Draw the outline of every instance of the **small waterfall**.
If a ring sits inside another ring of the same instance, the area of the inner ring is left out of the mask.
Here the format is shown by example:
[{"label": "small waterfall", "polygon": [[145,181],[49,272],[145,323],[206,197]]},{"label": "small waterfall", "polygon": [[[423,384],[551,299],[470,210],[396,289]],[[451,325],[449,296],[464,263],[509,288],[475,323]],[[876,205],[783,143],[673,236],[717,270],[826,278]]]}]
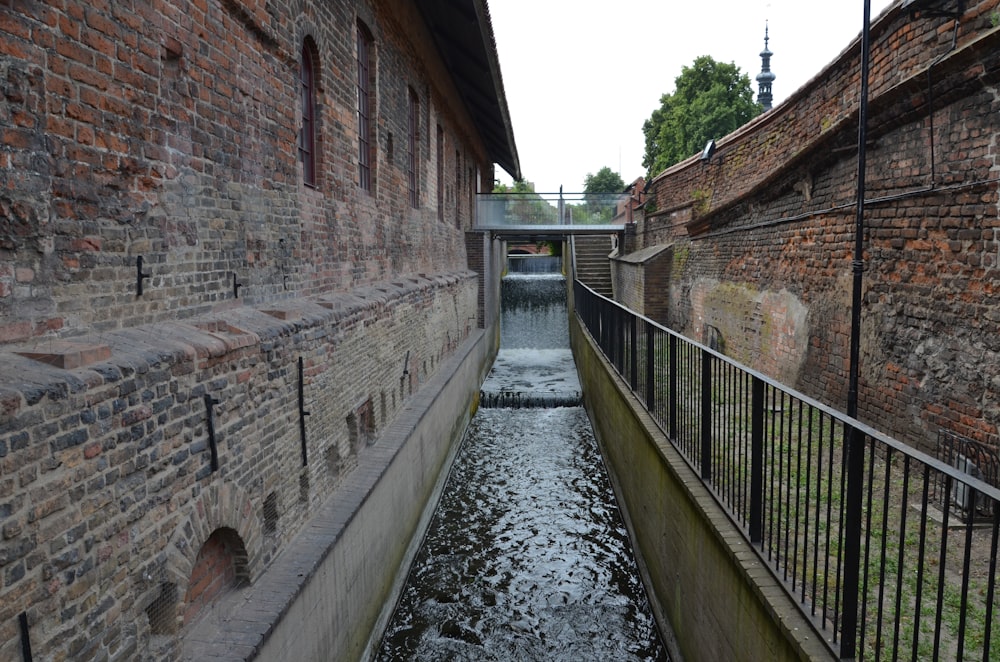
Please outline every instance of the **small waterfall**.
[{"label": "small waterfall", "polygon": [[569,344],[565,278],[559,273],[509,274],[503,279],[501,289],[501,346],[492,370],[481,390],[480,406],[487,408],[539,408],[580,406],[581,392]]},{"label": "small waterfall", "polygon": [[581,390],[569,342],[565,279],[559,274],[509,273],[502,282],[501,347],[481,390],[480,407],[471,421],[375,658],[379,662],[435,662],[442,660],[628,660],[669,661],[646,597],[628,538],[586,411],[580,406]]},{"label": "small waterfall", "polygon": [[569,349],[568,327],[566,301],[566,280],[561,274],[510,274],[503,279],[501,287],[501,351],[511,349]]},{"label": "small waterfall", "polygon": [[556,274],[561,273],[562,267],[562,257],[549,255],[522,255],[517,254],[508,256],[508,265],[507,272],[521,274]]}]

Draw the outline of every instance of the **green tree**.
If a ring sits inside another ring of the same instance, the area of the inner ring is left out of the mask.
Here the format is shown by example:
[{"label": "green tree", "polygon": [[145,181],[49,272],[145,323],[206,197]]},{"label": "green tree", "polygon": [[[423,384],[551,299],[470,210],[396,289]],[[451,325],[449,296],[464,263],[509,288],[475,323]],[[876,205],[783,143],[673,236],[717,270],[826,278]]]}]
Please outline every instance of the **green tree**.
[{"label": "green tree", "polygon": [[514,180],[511,186],[495,181],[494,186],[493,193],[534,193],[534,186],[526,180]]},{"label": "green tree", "polygon": [[492,193],[497,194],[504,194],[499,197],[507,199],[496,200],[491,203],[501,205],[503,217],[507,223],[520,224],[554,224],[558,222],[558,211],[556,207],[549,203],[534,191],[534,185],[526,180],[516,180],[509,186],[495,181]]},{"label": "green tree", "polygon": [[759,114],[760,106],[754,101],[750,78],[733,63],[720,63],[708,56],[701,56],[689,67],[684,67],[681,74],[675,79],[675,92],[661,96],[661,105],[643,125],[645,148],[643,164],[647,169],[647,176],[652,176],[700,151],[709,140],[725,136]]},{"label": "green tree", "polygon": [[585,178],[584,187],[584,193],[620,193],[624,189],[625,185],[619,174],[615,172],[609,167],[605,166],[595,174],[588,173]]}]

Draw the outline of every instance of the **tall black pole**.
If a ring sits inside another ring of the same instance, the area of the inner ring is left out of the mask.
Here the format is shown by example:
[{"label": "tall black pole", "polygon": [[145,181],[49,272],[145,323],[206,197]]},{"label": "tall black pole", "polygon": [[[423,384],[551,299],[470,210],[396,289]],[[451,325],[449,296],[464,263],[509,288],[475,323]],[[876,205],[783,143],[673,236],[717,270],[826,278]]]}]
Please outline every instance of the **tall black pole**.
[{"label": "tall black pole", "polygon": [[[860,585],[862,510],[864,459],[864,436],[852,423],[847,429],[846,462],[847,473],[845,503],[843,608],[841,626],[841,660],[854,659],[856,655],[858,632],[858,613]],[[864,11],[861,46],[861,57],[858,144],[857,201],[854,259],[852,263],[853,275],[852,317],[851,324],[848,404],[848,416],[856,419],[858,409],[860,344],[864,237],[864,217],[867,117],[870,49],[870,0],[864,0]]]},{"label": "tall black pole", "polygon": [[856,417],[858,408],[860,337],[861,325],[862,289],[864,266],[864,204],[866,192],[865,180],[866,166],[866,145],[869,86],[870,36],[870,0],[864,0],[864,22],[862,31],[858,141],[857,192],[854,257],[852,262],[853,280],[852,310],[850,344],[849,383],[847,410],[849,416]]}]

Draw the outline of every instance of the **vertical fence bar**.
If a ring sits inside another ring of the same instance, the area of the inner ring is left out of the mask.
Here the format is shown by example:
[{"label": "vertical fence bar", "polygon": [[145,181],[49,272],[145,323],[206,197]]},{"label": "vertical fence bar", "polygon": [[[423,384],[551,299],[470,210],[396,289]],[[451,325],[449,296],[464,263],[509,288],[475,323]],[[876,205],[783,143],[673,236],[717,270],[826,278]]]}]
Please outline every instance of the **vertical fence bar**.
[{"label": "vertical fence bar", "polygon": [[764,415],[765,383],[755,375],[752,380],[751,393],[751,449],[750,460],[751,464],[750,497],[750,510],[749,531],[751,543],[758,544],[762,543],[764,472]]},{"label": "vertical fence bar", "polygon": [[615,355],[616,355],[615,365],[620,375],[625,376],[624,358],[625,340],[626,336],[625,331],[625,315],[623,310],[619,306],[611,305],[614,312],[615,322],[614,341],[616,349]]},{"label": "vertical fence bar", "polygon": [[669,339],[669,434],[671,440],[675,443],[677,442],[677,427],[678,367],[677,363],[678,359],[677,336],[670,334]]},{"label": "vertical fence bar", "polygon": [[655,412],[657,408],[656,393],[656,379],[655,370],[656,366],[655,355],[655,341],[656,333],[650,322],[645,322],[646,334],[646,359],[645,363],[646,385],[646,395],[647,407],[650,412]]},{"label": "vertical fence bar", "polygon": [[712,439],[711,431],[712,417],[712,356],[709,352],[701,350],[701,421],[700,427],[701,437],[701,476],[703,481],[711,482],[712,459],[711,455]]},{"label": "vertical fence bar", "polygon": [[633,314],[629,313],[628,317],[629,329],[629,339],[628,348],[630,381],[630,387],[633,392],[637,391],[638,381],[638,355],[637,348],[638,322],[637,317]]}]

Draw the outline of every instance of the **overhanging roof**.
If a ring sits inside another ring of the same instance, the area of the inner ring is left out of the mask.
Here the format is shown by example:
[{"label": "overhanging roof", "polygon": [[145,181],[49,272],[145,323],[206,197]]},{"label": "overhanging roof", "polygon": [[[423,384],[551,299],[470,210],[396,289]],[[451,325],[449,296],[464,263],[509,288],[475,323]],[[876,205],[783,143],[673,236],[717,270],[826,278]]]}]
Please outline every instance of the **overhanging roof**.
[{"label": "overhanging roof", "polygon": [[491,159],[515,179],[521,179],[520,167],[502,80],[492,25],[485,0],[415,0],[440,53],[471,116],[485,143]]}]

